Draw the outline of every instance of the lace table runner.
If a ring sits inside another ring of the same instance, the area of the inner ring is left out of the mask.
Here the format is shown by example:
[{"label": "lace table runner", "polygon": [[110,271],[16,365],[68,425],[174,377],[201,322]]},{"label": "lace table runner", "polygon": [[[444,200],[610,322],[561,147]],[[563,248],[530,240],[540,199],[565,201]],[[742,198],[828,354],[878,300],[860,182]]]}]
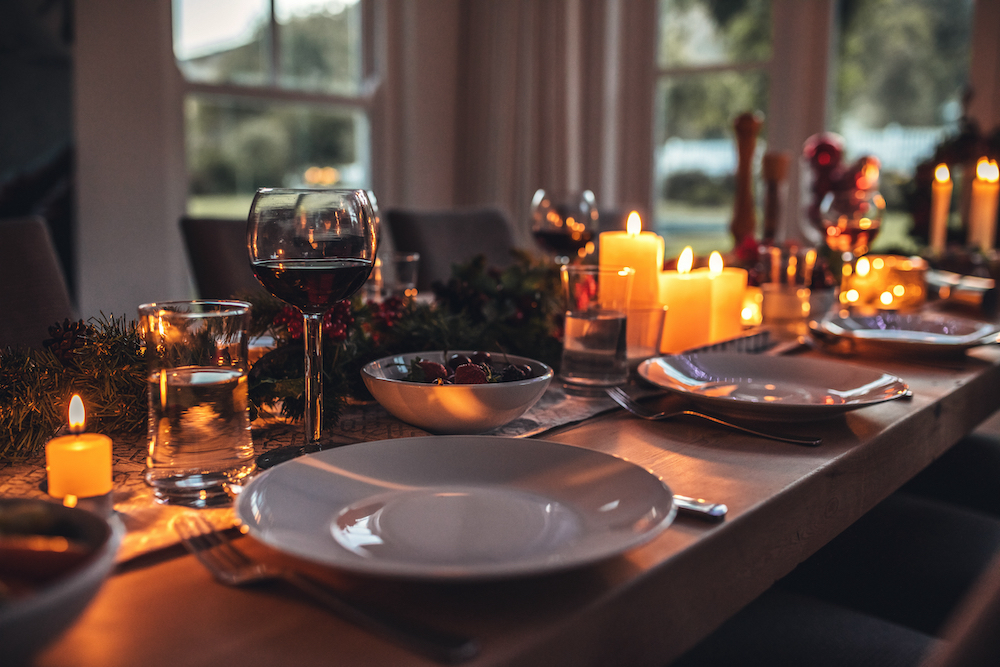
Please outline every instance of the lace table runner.
[{"label": "lace table runner", "polygon": [[[115,513],[128,529],[117,556],[118,563],[176,544],[178,540],[169,523],[173,517],[190,509],[157,503],[143,476],[146,452],[144,436],[120,435],[114,438],[113,458],[114,488],[112,499]],[[489,433],[496,436],[515,437],[536,436],[557,427],[575,423],[614,408],[614,403],[604,395],[588,396],[571,395],[561,386],[552,384],[534,407],[521,417]],[[378,404],[351,405],[343,411],[338,424],[327,437],[347,443],[404,437],[425,436],[429,433],[395,419]],[[0,463],[0,497],[50,498],[41,488],[46,479],[44,454],[21,461]],[[304,444],[301,424],[289,424],[271,420],[262,426],[255,425],[253,437],[256,452],[259,456],[280,446]],[[226,506],[198,511],[218,529],[230,528],[237,523],[232,507]]]}]

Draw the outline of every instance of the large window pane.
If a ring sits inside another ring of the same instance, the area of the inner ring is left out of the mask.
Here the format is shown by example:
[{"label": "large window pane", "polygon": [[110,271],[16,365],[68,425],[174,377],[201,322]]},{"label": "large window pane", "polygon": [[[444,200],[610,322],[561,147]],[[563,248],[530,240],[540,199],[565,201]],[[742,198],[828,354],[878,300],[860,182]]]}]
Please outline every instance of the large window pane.
[{"label": "large window pane", "polygon": [[660,0],[660,37],[658,53],[658,65],[663,68],[741,63],[766,62],[770,57],[770,2],[766,0]]},{"label": "large window pane", "polygon": [[[692,245],[697,252],[729,249],[733,242],[727,228],[732,212],[737,157],[732,126],[734,118],[744,112],[766,109],[768,81],[765,72],[754,70],[745,72],[729,71],[660,78],[657,89],[655,186],[657,231],[666,238],[668,256],[674,255],[686,245]],[[758,156],[763,153],[764,143],[762,135],[757,146]]]},{"label": "large window pane", "polygon": [[204,83],[225,83],[241,85],[265,85],[270,79],[270,0],[173,0],[174,50],[178,65],[187,80]]},{"label": "large window pane", "polygon": [[352,95],[358,92],[362,78],[361,35],[361,8],[358,0],[277,0],[275,4],[276,17],[279,24],[281,63],[279,85],[283,87]]},{"label": "large window pane", "polygon": [[246,215],[254,190],[261,187],[370,187],[368,146],[369,132],[366,115],[359,110],[279,103],[202,95],[189,95],[186,104],[187,163],[190,182],[189,213],[193,215],[229,217]]},{"label": "large window pane", "polygon": [[962,113],[961,99],[967,84],[973,0],[844,0],[839,4],[840,33],[837,68],[835,75],[836,95],[833,107],[833,129],[843,136],[848,160],[864,154],[873,154],[882,161],[881,190],[886,200],[887,212],[876,247],[907,247],[910,216],[904,194],[917,164],[932,155],[936,145],[947,135],[955,132]]}]

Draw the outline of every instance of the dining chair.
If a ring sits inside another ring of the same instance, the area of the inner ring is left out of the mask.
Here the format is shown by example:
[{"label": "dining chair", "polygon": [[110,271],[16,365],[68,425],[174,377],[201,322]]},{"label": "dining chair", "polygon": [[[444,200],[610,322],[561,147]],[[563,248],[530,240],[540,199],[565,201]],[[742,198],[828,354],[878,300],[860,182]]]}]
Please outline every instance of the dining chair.
[{"label": "dining chair", "polygon": [[253,274],[248,260],[246,234],[247,222],[243,219],[219,219],[186,217],[181,217],[181,226],[187,252],[199,296],[204,299],[227,299],[244,295],[265,292]]},{"label": "dining chair", "polygon": [[679,659],[676,667],[695,667],[726,664],[787,666],[796,665],[836,666],[887,665],[934,667],[1000,664],[1000,521],[985,514],[898,492],[879,505]]},{"label": "dining chair", "polygon": [[496,208],[481,208],[446,210],[420,210],[396,208],[386,210],[383,219],[391,235],[395,249],[401,252],[416,252],[420,254],[417,282],[417,290],[422,291],[429,290],[435,282],[445,283],[451,278],[453,264],[468,262],[479,255],[484,255],[489,267],[504,268],[512,262],[511,250],[515,248],[513,232],[505,214]]},{"label": "dining chair", "polygon": [[0,220],[0,243],[5,253],[4,261],[0,263],[0,283],[4,287],[0,292],[0,346],[21,346],[40,348],[48,335],[48,327],[69,318],[75,320],[77,316],[56,250],[44,219],[37,216]]}]

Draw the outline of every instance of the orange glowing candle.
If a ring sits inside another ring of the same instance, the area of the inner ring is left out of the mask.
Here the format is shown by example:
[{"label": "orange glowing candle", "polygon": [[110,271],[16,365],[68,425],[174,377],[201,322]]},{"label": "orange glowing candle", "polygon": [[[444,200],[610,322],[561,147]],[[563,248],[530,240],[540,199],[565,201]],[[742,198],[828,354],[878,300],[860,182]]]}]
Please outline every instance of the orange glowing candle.
[{"label": "orange glowing candle", "polygon": [[976,176],[972,183],[969,216],[968,241],[971,246],[977,247],[984,251],[992,249],[994,244],[997,220],[998,197],[1000,197],[1000,170],[995,160],[989,160],[984,157],[977,162]]},{"label": "orange glowing candle", "polygon": [[693,252],[690,247],[686,247],[679,258],[677,271],[664,271],[660,273],[661,297],[668,310],[661,347],[662,352],[674,354],[705,345],[710,341],[712,285],[708,271],[692,272],[693,260]]},{"label": "orange glowing candle", "polygon": [[58,498],[73,496],[80,498],[99,496],[109,493],[112,489],[112,440],[104,435],[84,432],[85,412],[82,401],[78,395],[73,395],[69,409],[69,435],[54,438],[46,444],[46,465],[49,495]]},{"label": "orange glowing candle", "polygon": [[708,273],[711,284],[711,306],[709,344],[732,339],[741,335],[743,328],[741,314],[744,304],[744,297],[748,280],[748,271],[733,267],[725,267],[720,253],[714,251],[710,257]]},{"label": "orange glowing candle", "polygon": [[633,279],[630,304],[638,308],[656,307],[659,303],[659,275],[663,267],[664,253],[664,239],[653,232],[642,231],[640,216],[635,210],[629,214],[626,224],[626,231],[602,232],[599,237],[599,265],[613,268],[630,267],[635,271]]},{"label": "orange glowing candle", "polygon": [[931,252],[936,255],[940,255],[945,251],[948,220],[953,189],[953,185],[947,165],[942,163],[936,166],[932,188],[932,201],[929,239]]}]

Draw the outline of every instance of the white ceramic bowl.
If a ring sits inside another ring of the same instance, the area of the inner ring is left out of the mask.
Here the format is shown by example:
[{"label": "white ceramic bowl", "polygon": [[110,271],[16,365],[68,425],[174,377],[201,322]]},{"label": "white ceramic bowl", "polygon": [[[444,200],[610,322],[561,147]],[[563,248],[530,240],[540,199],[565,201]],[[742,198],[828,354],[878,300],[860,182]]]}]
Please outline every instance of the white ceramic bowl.
[{"label": "white ceramic bowl", "polygon": [[[367,364],[362,370],[363,380],[375,399],[394,416],[403,421],[435,434],[476,434],[485,432],[514,420],[528,410],[542,396],[553,376],[553,370],[543,363],[522,357],[493,353],[494,361],[530,365],[533,377],[518,381],[481,384],[463,384],[441,385],[403,380],[408,375],[411,360],[420,359],[445,363],[445,351],[431,351],[401,354],[383,358]],[[455,353],[471,355],[470,351],[448,351],[448,356]]]},{"label": "white ceramic bowl", "polygon": [[[0,528],[10,539],[5,542],[0,537],[0,551],[4,551],[3,566],[8,581],[27,581],[26,577],[42,576],[43,581],[0,605],[0,664],[13,665],[24,664],[71,625],[92,599],[114,565],[115,557],[124,529],[120,521],[112,524],[97,516],[81,509],[72,509],[42,500],[0,498]],[[19,539],[32,535],[69,539],[69,548],[64,552],[47,550],[33,551],[25,548]]]}]

